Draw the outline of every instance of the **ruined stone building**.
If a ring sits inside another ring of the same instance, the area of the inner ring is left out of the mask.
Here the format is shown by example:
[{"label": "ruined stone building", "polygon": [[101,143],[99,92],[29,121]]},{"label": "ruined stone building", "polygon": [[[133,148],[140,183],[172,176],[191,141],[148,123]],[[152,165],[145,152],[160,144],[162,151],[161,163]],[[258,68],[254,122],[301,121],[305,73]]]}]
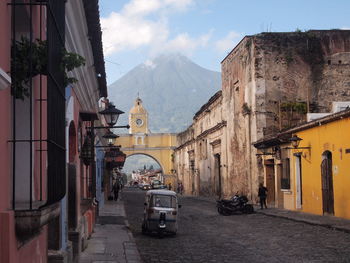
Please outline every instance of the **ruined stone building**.
[{"label": "ruined stone building", "polygon": [[[222,61],[222,93],[218,93],[197,113],[191,126],[178,136],[179,146],[175,153],[175,167],[180,180],[193,184],[188,186],[194,194],[207,193],[211,195],[223,195],[228,196],[238,192],[246,194],[251,198],[255,199],[259,182],[263,182],[262,164],[257,160],[256,151],[252,144],[268,135],[275,134],[283,130],[294,126],[306,121],[307,113],[323,113],[331,111],[332,102],[350,101],[350,30],[313,30],[305,32],[279,33],[264,33],[244,37],[241,41]],[[217,158],[221,159],[219,168],[215,169]]]},{"label": "ruined stone building", "polygon": [[[179,147],[175,150],[174,159],[175,164],[174,167],[178,176],[178,180],[182,182],[186,193],[196,195],[207,195],[220,196],[223,191],[223,185],[222,178],[227,178],[227,171],[221,168],[223,163],[227,162],[225,146],[226,148],[226,122],[223,117],[222,96],[221,90],[210,98],[208,102],[195,114],[193,123],[188,129],[177,136]],[[230,189],[224,189],[227,191]]]}]

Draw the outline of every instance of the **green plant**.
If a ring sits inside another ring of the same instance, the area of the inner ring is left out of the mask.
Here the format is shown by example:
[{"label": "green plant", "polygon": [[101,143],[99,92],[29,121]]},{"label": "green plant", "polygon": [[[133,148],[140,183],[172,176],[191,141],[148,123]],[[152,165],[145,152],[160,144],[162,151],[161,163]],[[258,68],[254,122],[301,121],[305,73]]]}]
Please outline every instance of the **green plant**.
[{"label": "green plant", "polygon": [[307,112],[307,104],[304,102],[282,102],[280,108],[281,106],[281,111],[289,112],[292,111],[302,114],[306,114]]},{"label": "green plant", "polygon": [[73,77],[68,77],[67,73],[71,71],[76,68],[81,67],[79,66],[85,65],[85,59],[81,56],[78,54],[70,52],[67,52],[64,48],[63,53],[63,55],[61,65],[61,69],[64,73],[64,85],[72,84],[77,82],[77,79]]},{"label": "green plant", "polygon": [[[11,71],[14,77],[12,79],[12,95],[19,99],[23,99],[29,96],[29,84],[33,77],[40,74],[47,75],[47,66],[48,62],[47,49],[47,41],[37,39],[32,42],[24,36],[12,46],[11,67]],[[85,65],[85,59],[78,54],[67,51],[63,48],[60,68],[64,75],[64,86],[78,81],[73,77],[68,77],[67,73],[76,68]]]}]

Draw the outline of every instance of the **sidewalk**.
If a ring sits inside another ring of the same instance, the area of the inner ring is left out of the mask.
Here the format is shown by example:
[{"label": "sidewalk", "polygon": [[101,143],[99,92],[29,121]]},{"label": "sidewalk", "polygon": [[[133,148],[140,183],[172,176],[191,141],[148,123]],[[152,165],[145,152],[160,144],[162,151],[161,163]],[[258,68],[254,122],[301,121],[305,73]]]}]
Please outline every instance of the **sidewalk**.
[{"label": "sidewalk", "polygon": [[276,208],[260,209],[259,206],[255,206],[255,212],[264,214],[268,216],[284,218],[298,222],[301,222],[313,225],[317,225],[336,230],[345,232],[350,233],[350,220],[344,219],[338,217],[322,215],[316,215],[303,212],[280,209]]},{"label": "sidewalk", "polygon": [[99,216],[92,235],[88,242],[88,247],[82,252],[79,263],[142,263],[141,259],[131,232],[127,229],[128,223],[126,219],[123,201],[119,199],[117,202],[113,201],[106,201],[104,207],[99,209]]}]

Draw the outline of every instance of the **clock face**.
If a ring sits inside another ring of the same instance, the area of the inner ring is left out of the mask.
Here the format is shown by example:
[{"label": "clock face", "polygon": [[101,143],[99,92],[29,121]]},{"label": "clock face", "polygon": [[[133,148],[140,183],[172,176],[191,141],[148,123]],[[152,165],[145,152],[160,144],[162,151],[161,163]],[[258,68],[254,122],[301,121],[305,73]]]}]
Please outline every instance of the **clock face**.
[{"label": "clock face", "polygon": [[138,126],[142,126],[143,122],[143,120],[141,119],[136,119],[136,125]]}]

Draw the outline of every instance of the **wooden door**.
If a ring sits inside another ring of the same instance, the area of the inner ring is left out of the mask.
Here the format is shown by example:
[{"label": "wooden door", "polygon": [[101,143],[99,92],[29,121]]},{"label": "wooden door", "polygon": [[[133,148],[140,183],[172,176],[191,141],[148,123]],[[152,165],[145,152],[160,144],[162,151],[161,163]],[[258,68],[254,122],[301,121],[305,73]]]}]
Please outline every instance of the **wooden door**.
[{"label": "wooden door", "polygon": [[215,154],[214,156],[215,162],[214,167],[215,173],[214,177],[215,187],[215,194],[219,200],[220,199],[221,199],[222,192],[222,188],[221,167],[221,161],[220,154]]},{"label": "wooden door", "polygon": [[75,229],[77,226],[77,197],[76,195],[77,187],[76,168],[75,164],[68,164],[68,228],[71,229]]},{"label": "wooden door", "polygon": [[325,214],[329,214],[333,215],[334,213],[334,199],[333,186],[332,165],[332,156],[330,152],[327,152],[323,154],[324,158],[321,164],[322,187],[323,212]]},{"label": "wooden door", "polygon": [[266,165],[266,187],[268,191],[267,196],[267,203],[274,205],[275,201],[275,173],[274,164],[268,164],[270,165]]}]

